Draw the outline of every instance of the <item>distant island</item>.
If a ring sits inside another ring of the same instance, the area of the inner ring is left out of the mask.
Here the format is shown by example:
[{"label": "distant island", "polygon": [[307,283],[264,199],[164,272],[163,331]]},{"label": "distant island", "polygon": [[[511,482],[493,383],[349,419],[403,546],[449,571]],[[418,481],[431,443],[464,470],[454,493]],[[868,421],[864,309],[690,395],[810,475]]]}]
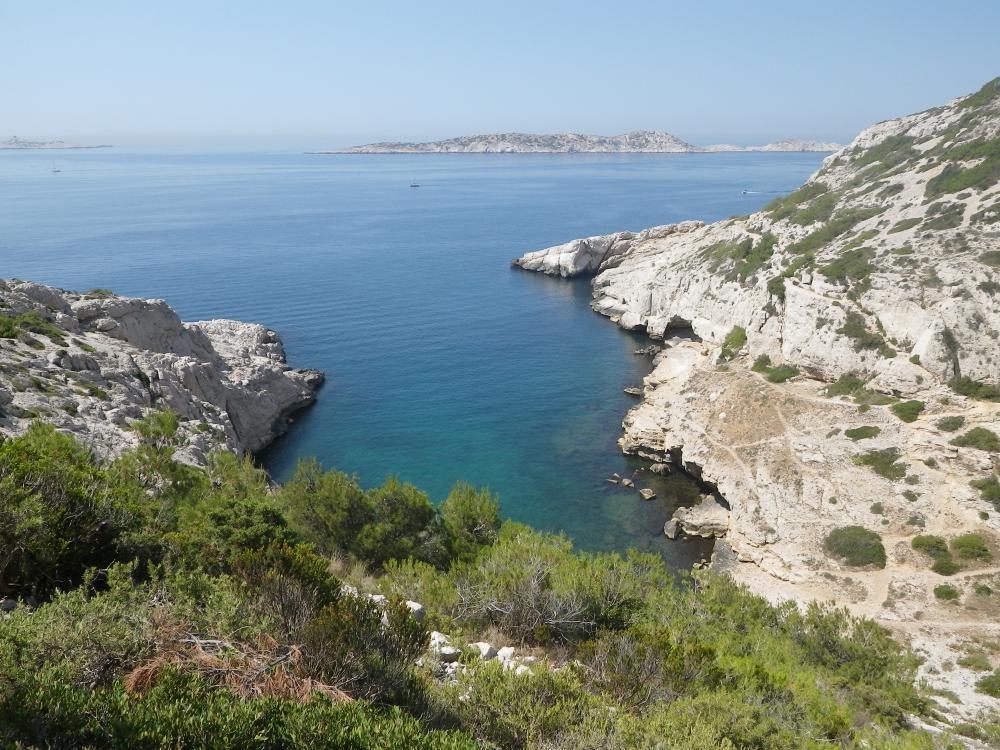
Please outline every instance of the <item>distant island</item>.
[{"label": "distant island", "polygon": [[727,152],[831,152],[841,149],[840,144],[797,139],[789,139],[759,146],[741,146],[725,144],[702,147],[693,145],[663,131],[647,130],[612,136],[591,135],[571,133],[554,134],[499,133],[466,136],[437,141],[417,143],[401,142],[382,142],[336,150],[307,152],[315,154],[367,153],[372,154],[424,153],[704,153]]},{"label": "distant island", "polygon": [[110,144],[90,145],[84,145],[68,143],[60,140],[46,141],[35,141],[19,138],[15,136],[6,141],[0,142],[0,150],[41,150],[45,149],[54,150],[110,148]]}]

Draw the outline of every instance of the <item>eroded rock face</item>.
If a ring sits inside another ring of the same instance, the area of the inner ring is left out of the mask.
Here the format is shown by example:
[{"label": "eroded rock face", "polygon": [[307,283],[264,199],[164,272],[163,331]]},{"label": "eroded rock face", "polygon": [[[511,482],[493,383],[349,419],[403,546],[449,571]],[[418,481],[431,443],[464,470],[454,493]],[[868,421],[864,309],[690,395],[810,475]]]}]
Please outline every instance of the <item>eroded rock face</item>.
[{"label": "eroded rock face", "polygon": [[[977,587],[1000,584],[1000,568],[988,561],[963,561],[963,572],[947,581],[960,589],[958,604],[939,601],[933,589],[945,581],[910,544],[916,533],[932,533],[950,540],[963,533],[980,534],[1000,558],[998,511],[972,483],[998,476],[998,453],[951,444],[956,435],[978,428],[1000,434],[1000,404],[961,396],[948,385],[958,374],[987,385],[1000,383],[1000,192],[996,166],[1000,153],[1000,78],[975,95],[920,114],[877,124],[831,158],[801,189],[750,216],[631,242],[627,251],[598,261],[593,279],[594,309],[626,329],[645,330],[653,339],[668,338],[673,327],[689,326],[700,341],[674,342],[657,356],[642,388],[643,400],[623,420],[622,451],[659,461],[675,460],[718,490],[732,508],[727,514],[713,510],[711,524],[702,524],[697,511],[680,511],[663,529],[672,539],[680,530],[723,534],[724,570],[771,600],[834,600],[926,643],[964,643],[969,638],[1000,638],[996,607]],[[885,569],[853,569],[824,549],[828,533],[844,526],[860,526],[880,534],[887,556]],[[519,266],[565,276],[564,269],[595,267],[590,240],[526,254]],[[920,403],[905,421],[892,409],[904,399]],[[940,426],[943,418],[963,420],[957,432]],[[961,678],[971,691],[977,675],[966,668]],[[960,652],[933,656],[956,663]],[[727,337],[738,342],[732,352],[721,347]],[[951,707],[967,719],[971,709]]]},{"label": "eroded rock face", "polygon": [[291,413],[311,402],[323,378],[321,372],[288,368],[279,335],[261,325],[224,320],[183,323],[166,302],[102,294],[82,295],[29,282],[3,280],[0,284],[1,312],[12,325],[11,338],[0,339],[0,368],[3,390],[10,397],[2,407],[0,431],[10,435],[22,433],[34,418],[40,417],[82,438],[102,455],[117,455],[138,442],[129,425],[154,410],[170,409],[179,414],[185,443],[178,455],[193,463],[202,463],[209,452],[223,447],[240,453],[260,450],[285,429]]},{"label": "eroded rock face", "polygon": [[703,226],[702,222],[689,221],[654,227],[637,233],[626,231],[574,240],[562,245],[528,253],[512,261],[512,265],[525,269],[568,278],[593,274],[619,263],[633,248],[646,241],[692,231]]}]

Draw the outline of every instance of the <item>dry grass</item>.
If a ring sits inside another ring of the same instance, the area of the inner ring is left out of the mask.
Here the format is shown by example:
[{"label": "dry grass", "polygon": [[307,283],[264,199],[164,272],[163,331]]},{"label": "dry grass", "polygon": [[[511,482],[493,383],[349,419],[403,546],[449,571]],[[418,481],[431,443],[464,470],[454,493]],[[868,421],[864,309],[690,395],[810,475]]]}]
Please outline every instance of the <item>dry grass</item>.
[{"label": "dry grass", "polygon": [[205,639],[190,633],[181,633],[163,640],[155,656],[132,670],[126,677],[124,686],[127,693],[141,695],[154,686],[167,668],[178,667],[192,670],[214,685],[224,688],[245,699],[272,697],[306,702],[316,695],[323,695],[337,702],[352,701],[351,697],[341,689],[300,675],[301,650],[296,646],[281,645],[269,637],[263,637],[253,644],[235,643],[223,640]]}]

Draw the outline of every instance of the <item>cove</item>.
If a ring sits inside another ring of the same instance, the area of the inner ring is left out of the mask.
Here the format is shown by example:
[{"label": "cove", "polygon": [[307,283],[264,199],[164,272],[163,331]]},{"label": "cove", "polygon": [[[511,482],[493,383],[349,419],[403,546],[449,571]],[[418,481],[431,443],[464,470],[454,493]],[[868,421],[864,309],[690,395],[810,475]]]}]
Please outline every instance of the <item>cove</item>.
[{"label": "cove", "polygon": [[646,339],[620,330],[590,310],[587,280],[565,281],[508,269],[511,257],[577,237],[695,218],[710,221],[755,210],[776,194],[795,187],[820,165],[821,154],[475,155],[312,156],[294,153],[193,153],[113,150],[59,154],[59,175],[51,172],[51,156],[39,153],[0,153],[0,261],[4,274],[71,288],[108,287],[121,294],[165,298],[187,320],[226,317],[263,323],[281,332],[292,364],[324,369],[329,379],[317,402],[260,458],[277,479],[287,478],[300,457],[313,456],[372,485],[393,473],[441,500],[456,480],[490,487],[501,499],[504,515],[547,530],[563,531],[584,549],[651,549],[684,566],[703,553],[698,543],[665,541],[661,527],[677,503],[692,500],[697,488],[683,477],[643,478],[659,495],[651,503],[604,481],[611,473],[630,474],[641,463],[621,455],[616,445],[622,417],[635,400],[621,390],[640,383],[650,361],[633,353]]}]

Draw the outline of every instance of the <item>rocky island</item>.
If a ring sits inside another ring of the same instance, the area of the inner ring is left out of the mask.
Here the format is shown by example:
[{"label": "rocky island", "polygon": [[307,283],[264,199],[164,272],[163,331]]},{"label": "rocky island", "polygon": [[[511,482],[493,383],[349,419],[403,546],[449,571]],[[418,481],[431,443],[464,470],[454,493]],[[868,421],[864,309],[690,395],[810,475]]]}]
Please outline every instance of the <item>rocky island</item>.
[{"label": "rocky island", "polygon": [[833,600],[902,634],[925,658],[919,675],[958,698],[950,709],[969,719],[998,701],[974,689],[981,669],[967,656],[1000,637],[1000,484],[1000,248],[1000,78],[978,92],[928,111],[876,124],[834,155],[799,189],[752,214],[706,225],[690,222],[583,239],[527,254],[513,262],[520,268],[565,277],[592,276],[593,309],[625,328],[665,342],[644,385],[644,402],[627,413],[621,450],[684,468],[718,493],[728,511],[720,529],[719,508],[692,509],[669,519],[667,532],[720,535],[712,564],[771,600]]},{"label": "rocky island", "polygon": [[44,141],[38,141],[23,139],[14,136],[9,139],[0,143],[0,150],[61,150],[84,149],[111,148],[109,144],[94,145],[84,145],[68,143],[60,140]]},{"label": "rocky island", "polygon": [[259,451],[284,430],[292,413],[312,402],[324,375],[318,371],[289,368],[279,335],[261,325],[222,319],[184,323],[164,301],[122,297],[103,290],[80,294],[26,281],[7,280],[0,283],[0,433],[19,436],[37,419],[43,419],[62,431],[74,434],[100,455],[112,458],[137,445],[140,439],[131,424],[155,411],[171,411],[179,417],[180,457],[193,465],[203,465],[209,453],[223,448],[240,454]]},{"label": "rocky island", "polygon": [[319,151],[310,153],[323,154],[353,153],[384,154],[421,153],[697,153],[763,151],[837,151],[841,146],[837,144],[803,140],[784,140],[762,146],[719,145],[703,147],[695,146],[663,131],[647,130],[612,136],[590,135],[570,133],[556,134],[498,133],[466,136],[424,143],[390,142],[369,144],[335,151]]}]

